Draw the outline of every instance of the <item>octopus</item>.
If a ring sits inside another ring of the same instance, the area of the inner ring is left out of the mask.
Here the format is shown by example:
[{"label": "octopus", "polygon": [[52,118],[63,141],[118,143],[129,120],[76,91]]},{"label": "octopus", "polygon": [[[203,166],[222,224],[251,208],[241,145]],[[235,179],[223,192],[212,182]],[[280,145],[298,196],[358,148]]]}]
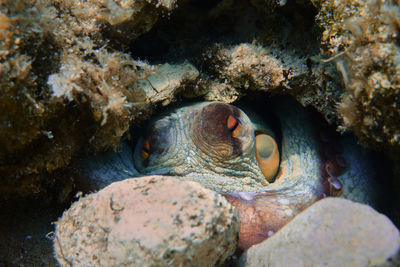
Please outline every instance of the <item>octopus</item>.
[{"label": "octopus", "polygon": [[[274,234],[295,216],[321,198],[336,196],[340,196],[366,203],[373,204],[376,197],[375,191],[376,185],[368,178],[370,174],[353,175],[368,164],[367,160],[361,165],[352,159],[359,156],[354,144],[348,141],[344,147],[337,136],[332,132],[322,129],[320,124],[315,122],[312,115],[293,100],[285,98],[275,98],[263,107],[263,115],[255,111],[248,105],[241,107],[218,102],[207,102],[193,103],[167,111],[150,120],[147,127],[143,128],[135,142],[128,142],[122,145],[118,152],[96,156],[96,160],[91,159],[85,162],[86,173],[96,185],[91,187],[98,189],[112,182],[130,177],[153,175],[171,175],[186,180],[195,181],[223,195],[236,209],[241,222],[239,238],[238,255],[253,245],[261,242]],[[349,149],[354,151],[344,159]]]}]

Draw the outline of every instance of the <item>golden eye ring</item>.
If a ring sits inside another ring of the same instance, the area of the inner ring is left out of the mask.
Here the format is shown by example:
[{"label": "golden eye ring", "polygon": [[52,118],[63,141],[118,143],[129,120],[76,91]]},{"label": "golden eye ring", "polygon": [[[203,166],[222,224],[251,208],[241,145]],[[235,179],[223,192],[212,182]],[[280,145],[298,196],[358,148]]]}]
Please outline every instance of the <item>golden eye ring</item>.
[{"label": "golden eye ring", "polygon": [[263,174],[268,181],[271,182],[275,176],[279,168],[279,152],[277,144],[274,139],[274,138],[267,134],[260,134],[255,137],[255,148],[257,161],[260,168]]}]

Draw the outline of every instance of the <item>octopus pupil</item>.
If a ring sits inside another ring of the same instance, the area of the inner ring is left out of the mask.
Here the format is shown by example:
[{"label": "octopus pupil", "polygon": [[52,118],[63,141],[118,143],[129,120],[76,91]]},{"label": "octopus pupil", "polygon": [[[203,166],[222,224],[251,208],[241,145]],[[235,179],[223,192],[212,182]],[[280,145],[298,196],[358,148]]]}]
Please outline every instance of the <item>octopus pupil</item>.
[{"label": "octopus pupil", "polygon": [[230,117],[232,117],[235,121],[234,125],[228,129],[231,130],[229,131],[234,132],[236,130],[239,125],[240,121],[239,123],[239,119],[234,116],[231,115]]}]

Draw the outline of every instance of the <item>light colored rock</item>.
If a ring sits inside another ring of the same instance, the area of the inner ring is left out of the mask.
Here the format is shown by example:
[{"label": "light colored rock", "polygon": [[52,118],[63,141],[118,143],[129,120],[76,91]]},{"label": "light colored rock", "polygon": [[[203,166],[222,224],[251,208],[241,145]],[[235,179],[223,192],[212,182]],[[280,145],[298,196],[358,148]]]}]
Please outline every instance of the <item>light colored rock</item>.
[{"label": "light colored rock", "polygon": [[138,81],[138,87],[145,92],[148,98],[150,98],[153,103],[160,102],[164,105],[168,104],[172,101],[179,90],[183,89],[182,85],[187,81],[193,81],[199,76],[199,72],[193,65],[188,62],[185,62],[180,64],[170,64],[166,63],[158,67],[147,79],[143,79]]},{"label": "light colored rock", "polygon": [[217,266],[222,264],[228,256],[232,254],[236,248],[239,228],[239,221],[234,208],[220,195],[194,182],[180,181],[172,177],[160,176],[150,176],[142,178],[129,179],[114,183],[97,193],[91,194],[74,203],[71,208],[64,213],[57,223],[54,246],[57,259],[62,266]]},{"label": "light colored rock", "polygon": [[316,203],[300,214],[273,236],[262,243],[251,248],[240,258],[239,266],[361,266],[395,266],[400,250],[400,239],[399,232],[388,218],[374,210],[369,206],[338,198],[326,198]]}]

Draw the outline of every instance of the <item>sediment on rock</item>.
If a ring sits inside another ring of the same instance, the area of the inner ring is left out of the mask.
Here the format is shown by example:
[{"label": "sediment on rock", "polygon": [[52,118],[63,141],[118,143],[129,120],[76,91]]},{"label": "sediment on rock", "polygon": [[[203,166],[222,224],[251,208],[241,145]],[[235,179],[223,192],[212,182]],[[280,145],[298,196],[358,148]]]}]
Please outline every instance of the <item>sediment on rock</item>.
[{"label": "sediment on rock", "polygon": [[63,266],[76,265],[83,266],[92,265],[119,266],[123,265],[136,266],[220,266],[236,249],[239,227],[239,220],[235,210],[224,197],[194,182],[180,181],[172,177],[154,176],[119,181],[96,193],[88,195],[75,203],[64,214],[57,223],[56,234],[54,245],[58,262]]}]

